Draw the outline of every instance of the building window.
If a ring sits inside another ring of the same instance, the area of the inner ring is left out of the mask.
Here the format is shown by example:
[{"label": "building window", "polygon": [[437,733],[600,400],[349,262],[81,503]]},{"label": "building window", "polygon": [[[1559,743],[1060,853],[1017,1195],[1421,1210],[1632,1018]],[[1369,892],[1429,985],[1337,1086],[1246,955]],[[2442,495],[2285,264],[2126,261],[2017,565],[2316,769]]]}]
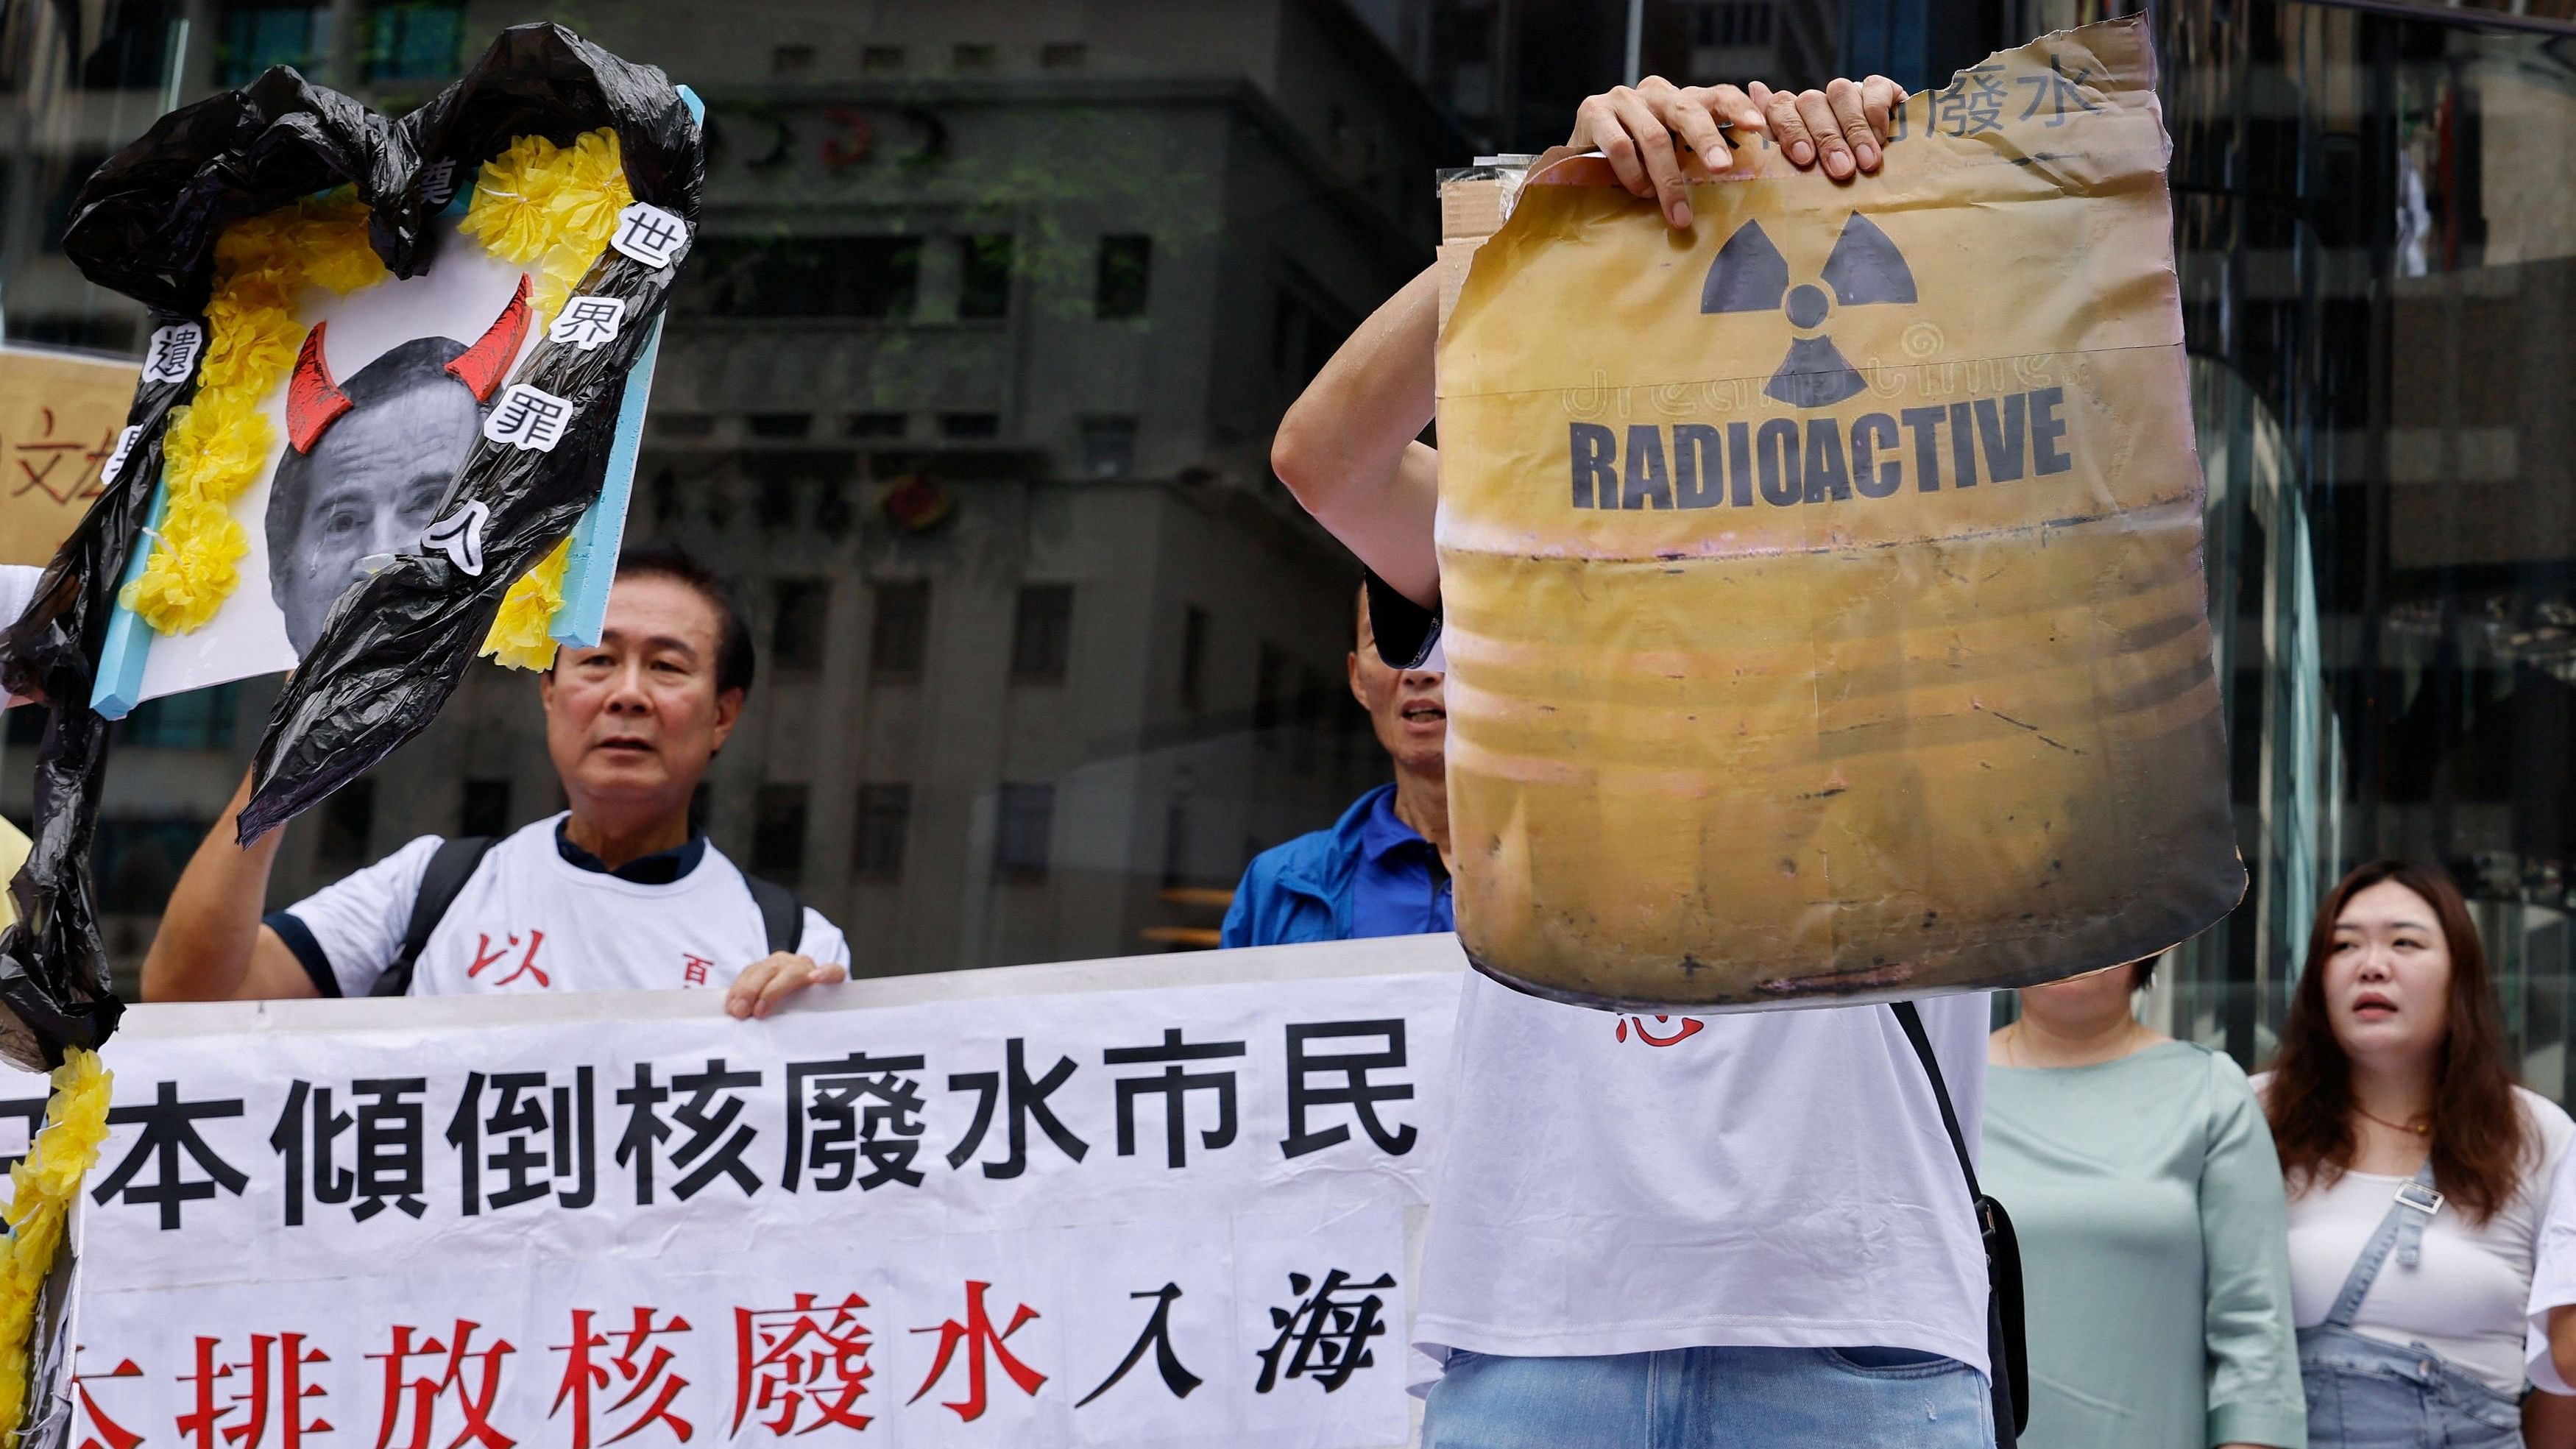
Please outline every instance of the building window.
[{"label": "building window", "polygon": [[1084,475],[1095,478],[1115,478],[1128,476],[1134,472],[1138,421],[1134,416],[1084,418],[1081,424],[1081,465]]},{"label": "building window", "polygon": [[1703,47],[1752,47],[1770,45],[1772,38],[1772,6],[1769,0],[1719,0],[1697,6],[1691,22],[1693,44]]},{"label": "building window", "polygon": [[1008,312],[1012,277],[1013,237],[1007,233],[963,236],[959,238],[961,277],[957,314],[961,320],[988,320],[1004,318]]},{"label": "building window", "polygon": [[900,412],[873,412],[851,415],[848,420],[846,430],[849,437],[859,439],[901,439],[908,434],[908,415]]},{"label": "building window", "polygon": [[1058,42],[1043,45],[1040,52],[1040,65],[1046,70],[1072,70],[1081,68],[1087,59],[1087,47],[1081,42]]},{"label": "building window", "polygon": [[1208,613],[1197,605],[1185,606],[1179,675],[1180,696],[1184,707],[1195,710],[1203,707],[1205,662],[1209,622]]},{"label": "building window", "polygon": [[752,873],[782,885],[795,886],[800,880],[804,863],[808,817],[808,787],[802,784],[765,784],[759,787],[756,799],[752,852]]},{"label": "building window", "polygon": [[321,804],[316,854],[318,860],[335,865],[359,865],[369,861],[368,845],[374,819],[374,780],[363,778],[348,782]]},{"label": "building window", "polygon": [[511,781],[504,779],[467,779],[463,784],[459,831],[462,836],[499,837],[510,832]]},{"label": "building window", "polygon": [[714,316],[767,318],[832,317],[901,321],[911,317],[917,295],[921,239],[906,235],[703,239],[693,256],[703,255],[695,305]]},{"label": "building window", "polygon": [[773,47],[771,69],[773,76],[784,78],[802,77],[813,70],[816,59],[816,48],[810,45],[792,44]]},{"label": "building window", "polygon": [[1016,605],[1010,676],[1013,684],[1062,684],[1065,679],[1069,660],[1073,587],[1066,584],[1027,585],[1020,590]]},{"label": "building window", "polygon": [[89,177],[107,158],[106,153],[82,153],[74,156],[58,176],[46,208],[40,240],[40,249],[49,254],[60,254],[64,239],[79,192]]},{"label": "building window", "polygon": [[379,4],[369,19],[363,69],[370,81],[445,79],[457,74],[465,35],[465,8],[461,0],[405,0],[401,3]]},{"label": "building window", "polygon": [[93,848],[93,878],[97,909],[109,915],[156,915],[162,912],[183,868],[211,827],[210,822],[191,820],[106,820],[99,821]]},{"label": "building window", "polygon": [[909,783],[881,782],[861,785],[858,796],[853,865],[855,873],[865,878],[890,881],[901,878],[911,802],[911,789]]},{"label": "building window", "polygon": [[715,431],[716,419],[712,414],[702,413],[674,412],[655,415],[656,430],[664,437],[674,439],[704,439],[712,437]]},{"label": "building window", "polygon": [[110,9],[106,29],[81,65],[80,85],[87,90],[160,90],[167,81],[169,41],[178,15],[172,0],[124,0]]},{"label": "building window", "polygon": [[999,415],[991,412],[962,412],[940,414],[940,426],[943,437],[952,441],[978,441],[995,439],[999,434]]},{"label": "building window", "polygon": [[258,0],[232,0],[222,11],[216,46],[216,83],[222,87],[244,86],[274,65],[292,65],[312,79],[319,74],[330,47],[331,6],[305,3],[262,3]]},{"label": "building window", "polygon": [[1095,313],[1102,318],[1132,318],[1145,316],[1150,293],[1152,249],[1150,235],[1111,235],[1100,238],[1095,287]]},{"label": "building window", "polygon": [[925,580],[882,581],[874,585],[869,671],[872,684],[917,683],[923,674],[930,619],[930,584]]},{"label": "building window", "polygon": [[863,73],[888,73],[901,71],[905,67],[906,54],[903,46],[875,44],[863,46],[859,65]]},{"label": "building window", "polygon": [[1264,642],[1258,648],[1252,722],[1258,743],[1265,748],[1275,748],[1278,742],[1278,729],[1284,720],[1289,697],[1293,689],[1293,666],[1286,652],[1273,644]]},{"label": "building window", "polygon": [[781,579],[773,582],[773,616],[769,655],[774,666],[783,671],[809,672],[819,670],[824,662],[830,587],[826,579]]},{"label": "building window", "polygon": [[812,420],[811,414],[794,412],[748,414],[746,421],[750,436],[761,439],[786,440],[802,439],[808,436]]},{"label": "building window", "polygon": [[1273,321],[1272,366],[1301,386],[1311,380],[1338,347],[1349,329],[1336,326],[1333,320],[1300,296],[1294,289],[1284,286],[1277,290]]},{"label": "building window", "polygon": [[232,747],[241,686],[230,684],[160,697],[140,704],[121,722],[122,743],[139,748],[191,749],[228,749]]},{"label": "building window", "polygon": [[1050,782],[1004,783],[998,787],[994,865],[996,876],[1008,881],[1033,882],[1044,880],[1049,870],[1056,787]]},{"label": "building window", "polygon": [[997,61],[997,47],[987,43],[961,43],[954,46],[952,52],[952,68],[961,72],[983,73],[993,71]]}]

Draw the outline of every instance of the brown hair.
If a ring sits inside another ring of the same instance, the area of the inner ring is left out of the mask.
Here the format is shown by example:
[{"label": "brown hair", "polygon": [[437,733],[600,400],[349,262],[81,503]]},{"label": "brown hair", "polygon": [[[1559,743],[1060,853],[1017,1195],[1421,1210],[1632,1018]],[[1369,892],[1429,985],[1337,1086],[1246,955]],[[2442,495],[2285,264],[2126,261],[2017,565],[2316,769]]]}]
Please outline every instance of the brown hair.
[{"label": "brown hair", "polygon": [[2449,1022],[2436,1070],[2429,1145],[2438,1188],[2474,1223],[2483,1223],[2510,1200],[2536,1145],[2515,1095],[2500,1004],[2490,983],[2480,940],[2458,887],[2436,870],[2387,859],[2359,867],[2343,878],[2321,905],[2311,930],[2304,966],[2275,1057],[2264,1103],[2286,1178],[2294,1193],[2331,1183],[2350,1167],[2356,1148],[2349,1060],[2334,1031],[2324,992],[2324,966],[2331,953],[2336,923],[2354,895],[2392,881],[2431,905],[2450,956]]}]

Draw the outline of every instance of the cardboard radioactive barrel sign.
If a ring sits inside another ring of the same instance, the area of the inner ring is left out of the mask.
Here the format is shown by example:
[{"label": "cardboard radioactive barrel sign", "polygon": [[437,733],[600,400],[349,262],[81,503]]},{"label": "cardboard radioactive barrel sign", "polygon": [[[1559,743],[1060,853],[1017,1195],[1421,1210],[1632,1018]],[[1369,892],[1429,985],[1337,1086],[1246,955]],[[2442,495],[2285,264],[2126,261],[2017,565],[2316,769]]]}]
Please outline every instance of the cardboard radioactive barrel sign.
[{"label": "cardboard radioactive barrel sign", "polygon": [[1690,188],[1694,228],[1677,233],[1590,157],[1540,165],[1474,261],[1439,348],[1440,553],[1459,934],[1480,968],[1539,994],[1596,1005],[1748,1007],[2032,984],[2151,955],[2205,929],[2242,896],[2205,599],[2202,521],[2152,55],[2134,19],[2061,33],[1991,59],[1903,107],[1881,173],[1841,185],[1763,152]]}]

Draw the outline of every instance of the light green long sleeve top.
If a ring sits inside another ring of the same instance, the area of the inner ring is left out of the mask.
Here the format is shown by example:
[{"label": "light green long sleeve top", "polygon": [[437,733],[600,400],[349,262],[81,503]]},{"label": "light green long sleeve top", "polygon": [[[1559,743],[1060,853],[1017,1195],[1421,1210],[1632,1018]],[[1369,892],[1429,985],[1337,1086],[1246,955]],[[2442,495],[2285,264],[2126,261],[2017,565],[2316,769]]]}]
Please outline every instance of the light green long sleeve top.
[{"label": "light green long sleeve top", "polygon": [[2033,1394],[2027,1449],[2203,1449],[2232,1442],[2306,1449],[2305,1402],[2296,1355],[2280,1170],[2267,1126],[2243,1072],[2224,1054],[2174,1041],[2114,1061],[2075,1068],[1989,1070],[1980,1177],[2015,1222],[2022,1256]]}]

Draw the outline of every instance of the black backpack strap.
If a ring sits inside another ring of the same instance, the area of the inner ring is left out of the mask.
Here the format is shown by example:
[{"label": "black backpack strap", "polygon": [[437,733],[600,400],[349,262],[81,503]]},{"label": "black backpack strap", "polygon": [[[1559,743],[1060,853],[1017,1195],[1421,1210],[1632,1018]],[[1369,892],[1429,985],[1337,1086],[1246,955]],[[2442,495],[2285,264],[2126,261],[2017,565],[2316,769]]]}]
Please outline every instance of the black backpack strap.
[{"label": "black backpack strap", "polygon": [[772,953],[797,953],[801,946],[804,908],[800,899],[787,887],[745,873],[743,879],[761,915],[768,949]]},{"label": "black backpack strap", "polygon": [[487,853],[497,843],[494,836],[471,836],[441,840],[425,868],[397,955],[371,988],[370,995],[382,997],[407,996],[415,975],[417,960],[435,929]]},{"label": "black backpack strap", "polygon": [[1930,1081],[1944,1124],[1969,1190],[1986,1260],[1990,1293],[1988,1333],[1991,1383],[1998,1449],[2014,1449],[2030,1418],[2030,1389],[2022,1280],[2017,1238],[2003,1205],[1982,1192],[1946,1082],[1917,1009],[1912,1001],[1895,1001],[1890,1006]]}]

